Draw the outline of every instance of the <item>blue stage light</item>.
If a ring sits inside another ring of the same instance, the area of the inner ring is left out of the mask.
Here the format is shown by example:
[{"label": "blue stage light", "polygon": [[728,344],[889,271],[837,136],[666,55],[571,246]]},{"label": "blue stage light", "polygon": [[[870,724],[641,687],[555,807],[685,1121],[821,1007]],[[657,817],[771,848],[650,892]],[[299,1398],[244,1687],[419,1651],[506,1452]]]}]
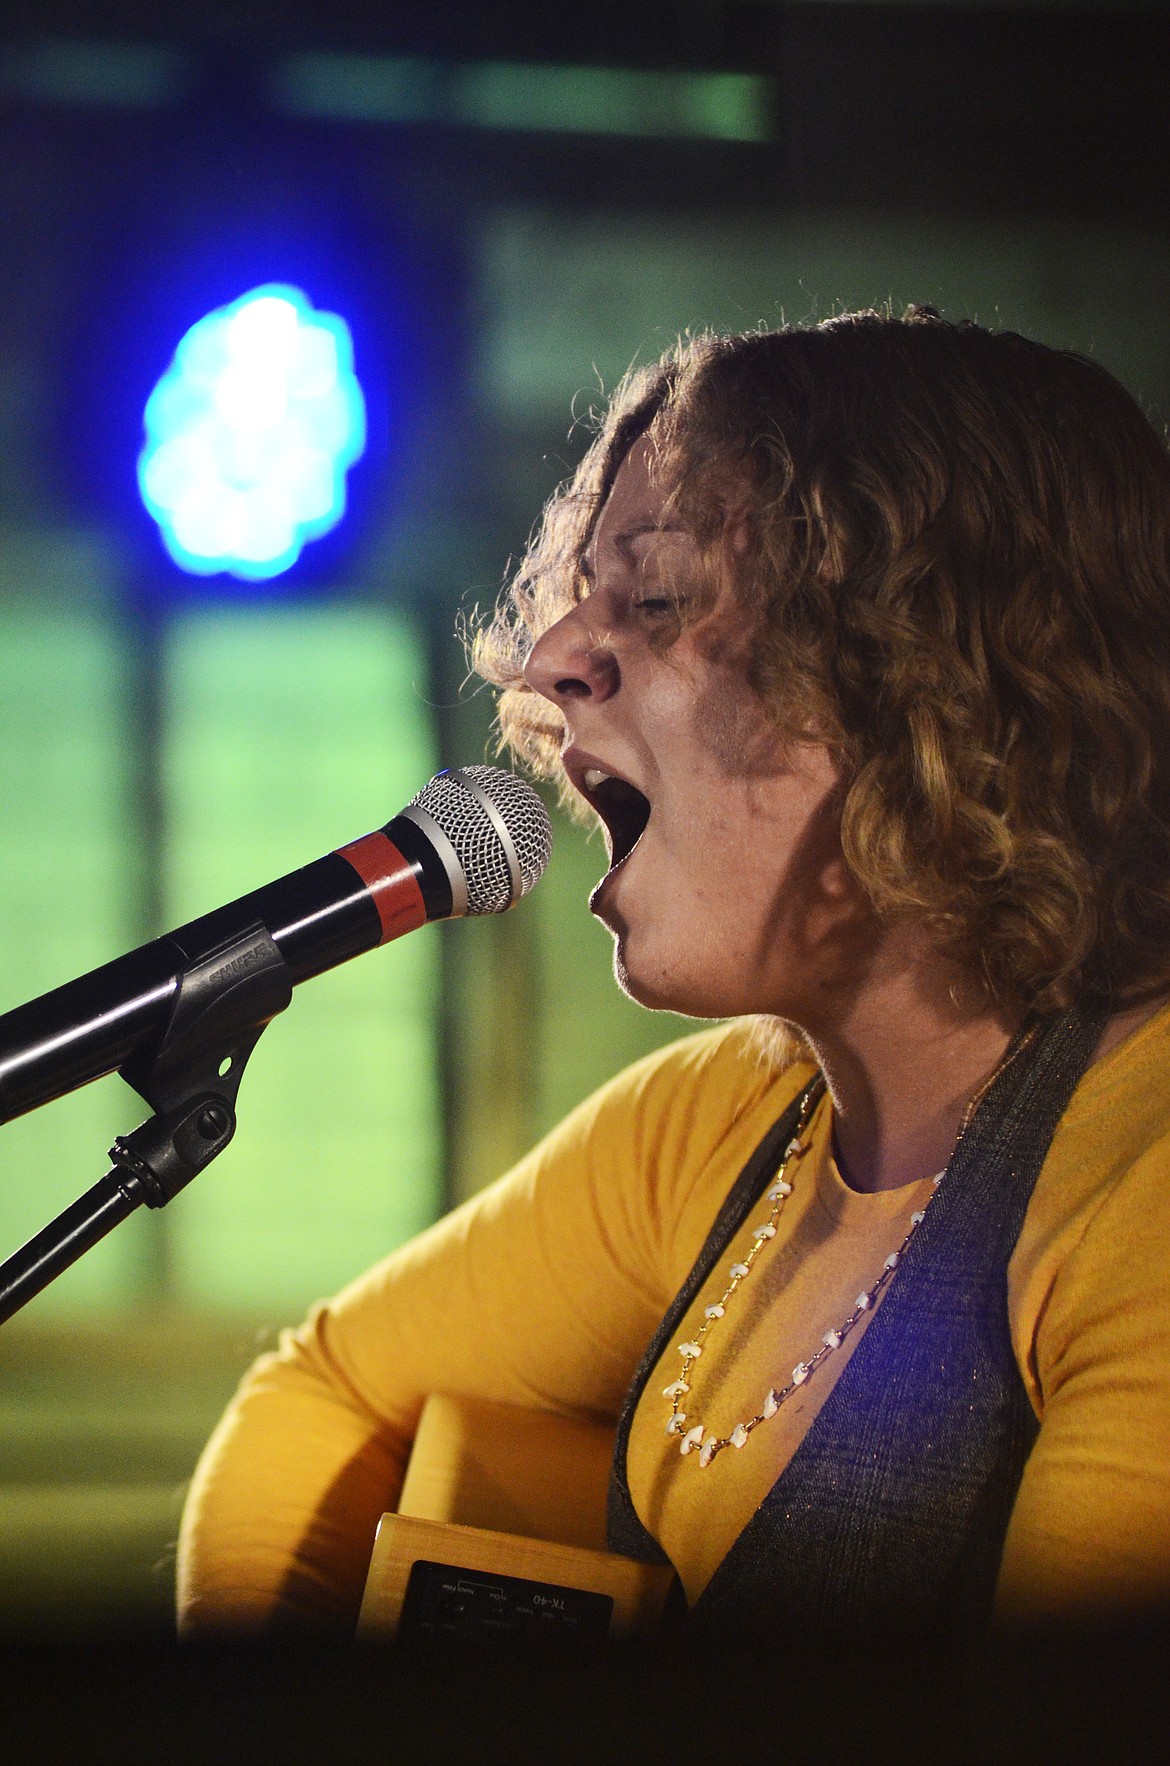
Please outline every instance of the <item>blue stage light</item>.
[{"label": "blue stage light", "polygon": [[200,576],[224,572],[252,581],[276,576],[294,564],[304,544],[334,526],[345,512],[347,471],[365,449],[364,399],[354,372],[349,328],[338,315],[316,311],[298,288],[273,284],[259,287],[202,318],[182,337],[173,361],[150,395],[144,414],[146,441],[137,466],[141,495],[177,565]]}]

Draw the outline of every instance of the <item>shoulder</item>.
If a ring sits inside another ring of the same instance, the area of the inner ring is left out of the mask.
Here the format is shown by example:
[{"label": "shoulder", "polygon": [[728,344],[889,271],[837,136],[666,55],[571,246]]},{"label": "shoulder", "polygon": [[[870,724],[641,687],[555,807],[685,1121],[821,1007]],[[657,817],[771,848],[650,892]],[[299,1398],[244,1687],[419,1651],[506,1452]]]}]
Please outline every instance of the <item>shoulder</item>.
[{"label": "shoulder", "polygon": [[570,1117],[559,1132],[587,1145],[591,1183],[600,1208],[620,1222],[623,1233],[642,1243],[670,1292],[693,1260],[692,1243],[701,1243],[725,1197],[761,1140],[815,1070],[808,1060],[777,1061],[758,1020],[737,1020],[680,1040],[627,1069]]},{"label": "shoulder", "polygon": [[1078,1220],[1082,1228],[1137,1168],[1170,1163],[1170,1010],[1167,1006],[1151,1016],[1123,1040],[1108,1048],[1085,1072],[1057,1128],[1028,1214],[1034,1227],[1042,1218]]},{"label": "shoulder", "polygon": [[730,1021],[675,1042],[631,1065],[580,1105],[544,1138],[513,1175],[539,1202],[548,1204],[570,1189],[574,1208],[581,1209],[590,1195],[597,1213],[621,1232],[661,1244],[670,1238],[683,1209],[716,1209],[760,1140],[814,1071],[808,1061],[783,1063],[770,1054],[758,1020]]},{"label": "shoulder", "polygon": [[1036,1339],[1030,1361],[1035,1403],[1050,1395],[1058,1372],[1081,1364],[1085,1354],[1134,1335],[1126,1320],[1141,1334],[1165,1313],[1165,1272],[1170,1255],[1170,1009],[1162,1009],[1097,1060],[1084,1075],[1058,1127],[1034,1192],[1010,1271],[1013,1308],[1022,1336]]},{"label": "shoulder", "polygon": [[701,1133],[705,1122],[716,1139],[724,1122],[760,1110],[772,1117],[785,1107],[813,1071],[808,1060],[779,1060],[770,1048],[766,1031],[759,1020],[743,1017],[678,1040],[632,1064],[587,1100],[568,1120],[595,1133],[620,1124],[623,1131],[642,1123],[660,1133],[672,1124],[678,1132]]},{"label": "shoulder", "polygon": [[1083,1076],[1058,1127],[1038,1186],[1054,1202],[1056,1189],[1064,1193],[1061,1213],[1074,1209],[1087,1219],[1123,1192],[1136,1169],[1167,1168],[1170,1157],[1170,1008],[1165,1007],[1145,1018],[1121,1040],[1105,1038],[1098,1056]]}]

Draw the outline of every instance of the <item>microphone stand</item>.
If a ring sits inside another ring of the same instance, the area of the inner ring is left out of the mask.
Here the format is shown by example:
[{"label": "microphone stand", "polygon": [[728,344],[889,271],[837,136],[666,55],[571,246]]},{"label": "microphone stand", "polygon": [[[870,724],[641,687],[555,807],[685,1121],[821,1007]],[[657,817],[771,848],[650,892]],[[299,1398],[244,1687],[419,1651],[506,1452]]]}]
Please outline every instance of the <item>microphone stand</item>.
[{"label": "microphone stand", "polygon": [[237,936],[206,951],[182,971],[167,1029],[153,1048],[136,1051],[120,1068],[121,1075],[152,1109],[152,1116],[111,1148],[112,1170],[0,1266],[0,1323],[6,1321],[140,1205],[161,1209],[226,1147],[236,1130],[236,1096],[246,1063],[266,1026],[291,1000],[293,978],[268,929],[258,922]]}]

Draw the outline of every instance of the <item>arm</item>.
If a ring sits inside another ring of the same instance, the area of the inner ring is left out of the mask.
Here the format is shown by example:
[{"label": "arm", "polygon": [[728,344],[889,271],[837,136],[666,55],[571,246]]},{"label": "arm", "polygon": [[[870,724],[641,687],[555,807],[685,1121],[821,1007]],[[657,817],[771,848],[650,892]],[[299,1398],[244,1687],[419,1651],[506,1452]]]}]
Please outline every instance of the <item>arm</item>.
[{"label": "arm", "polygon": [[1059,1273],[1035,1333],[1043,1406],[1040,1434],[1024,1473],[1007,1536],[998,1592],[998,1611],[1007,1620],[1124,1618],[1170,1604],[1170,1148],[1157,1143],[1115,1183]]},{"label": "arm", "polygon": [[232,1629],[274,1631],[308,1625],[352,1633],[378,1518],[395,1504],[422,1403],[434,1391],[614,1419],[634,1368],[673,1291],[672,1247],[680,1195],[700,1167],[718,1123],[707,1129],[694,1080],[680,1085],[680,1065],[706,1067],[707,1037],[689,1046],[640,1063],[580,1108],[508,1176],[374,1268],[312,1316],[249,1373],[199,1463],[184,1516],[179,1551],[179,1624],[186,1634]]}]

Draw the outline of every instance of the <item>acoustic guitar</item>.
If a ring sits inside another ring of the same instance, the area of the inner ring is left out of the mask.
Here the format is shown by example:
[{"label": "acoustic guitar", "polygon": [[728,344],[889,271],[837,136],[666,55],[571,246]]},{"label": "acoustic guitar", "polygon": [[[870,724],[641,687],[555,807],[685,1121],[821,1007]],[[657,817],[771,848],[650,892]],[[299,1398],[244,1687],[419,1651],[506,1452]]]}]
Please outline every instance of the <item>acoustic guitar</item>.
[{"label": "acoustic guitar", "polygon": [[363,1640],[502,1642],[582,1645],[651,1632],[658,1627],[673,1574],[670,1568],[640,1563],[605,1550],[605,1506],[614,1436],[609,1426],[512,1406],[434,1395],[423,1409],[397,1512],[383,1515],[377,1531],[356,1634]]}]

